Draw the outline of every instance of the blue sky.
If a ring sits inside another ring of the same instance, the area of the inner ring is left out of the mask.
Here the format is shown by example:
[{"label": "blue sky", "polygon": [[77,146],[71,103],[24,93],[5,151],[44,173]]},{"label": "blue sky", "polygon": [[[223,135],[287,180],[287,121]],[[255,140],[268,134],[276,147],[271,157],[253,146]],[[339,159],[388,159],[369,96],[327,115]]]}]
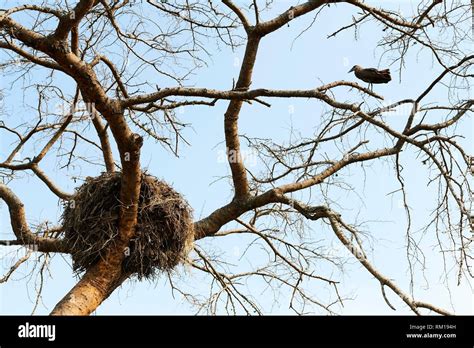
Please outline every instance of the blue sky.
[{"label": "blue sky", "polygon": [[[330,40],[327,36],[350,21],[355,12],[350,6],[341,4],[324,10],[311,28],[295,41],[299,33],[311,23],[312,15],[299,19],[263,40],[255,67],[252,86],[279,89],[309,89],[337,80],[355,81],[355,77],[347,72],[354,64],[392,69],[393,82],[376,86],[375,91],[384,96],[387,102],[418,96],[441,70],[428,54],[415,51],[408,55],[401,79],[397,78],[398,68],[382,50],[376,48],[381,33],[377,24],[363,26],[356,41],[351,29]],[[194,209],[195,219],[203,217],[231,199],[232,194],[228,179],[216,180],[230,174],[227,164],[219,159],[224,149],[223,116],[227,102],[220,102],[214,107],[188,107],[179,112],[181,119],[193,126],[183,132],[191,146],[181,145],[179,159],[150,139],[145,143],[142,156],[143,166],[152,174],[165,180],[184,195]],[[409,287],[408,266],[404,250],[406,222],[399,195],[386,195],[398,188],[389,163],[375,163],[364,172],[357,166],[347,169],[345,178],[355,187],[358,195],[336,190],[333,197],[343,208],[347,221],[370,220],[365,226],[372,242],[371,261],[385,274],[406,291]],[[318,101],[301,100],[270,100],[272,107],[268,108],[258,104],[245,105],[240,116],[240,134],[284,141],[289,138],[291,129],[298,130],[300,136],[311,136],[317,129],[322,106]],[[388,295],[398,310],[394,313],[383,301],[378,282],[353,259],[328,231],[314,224],[310,233],[315,233],[335,255],[348,256],[345,272],[337,274],[343,296],[354,298],[336,310],[342,314],[410,314],[398,298]],[[173,297],[165,276],[154,283],[126,283],[98,308],[96,314],[192,314],[196,311],[177,294]],[[418,269],[415,284],[415,298],[464,314],[473,313],[472,289],[465,279],[459,287],[455,285],[455,271],[449,273],[450,291],[446,288],[440,271],[442,259],[437,251],[433,251],[434,236],[415,237],[426,251],[427,260],[424,275]],[[32,176],[27,174],[9,184],[24,202],[29,219],[32,223],[46,219],[57,222],[62,206],[42,183]],[[415,212],[414,225],[420,227],[428,218],[436,196],[436,191],[426,186],[428,173],[413,152],[402,153],[405,164],[410,204]],[[228,90],[239,71],[235,63],[242,57],[242,48],[233,52],[226,47],[213,48],[213,55],[208,67],[203,68],[189,81],[191,85]],[[32,269],[32,262],[18,271],[8,283],[0,285],[0,314],[29,314],[34,306],[34,280],[27,282],[25,278]],[[43,291],[42,303],[35,313],[46,315],[78,279],[72,275],[69,257],[55,255],[50,265],[51,270]],[[250,238],[238,236],[199,241],[198,246],[226,253],[227,261],[239,264],[239,270],[263,261],[261,252],[255,251],[240,259]],[[0,88],[6,88],[7,114],[4,120],[18,124],[34,117],[27,105],[36,106],[32,90],[25,93],[31,98],[23,98],[15,89],[8,91],[12,79],[6,76],[0,80]],[[75,183],[71,176],[99,175],[100,168],[84,165],[67,172],[56,170],[59,159],[50,152],[41,167],[62,187],[71,193],[80,180]],[[283,292],[276,302],[265,293],[263,284],[250,282],[252,293],[259,298],[267,315],[292,313],[288,307],[288,293]],[[204,294],[208,286],[201,274],[180,268],[182,284]],[[469,152],[474,153],[471,136],[474,129],[471,114],[458,130],[465,137],[461,142]],[[11,237],[7,212],[3,203],[0,207],[0,235],[2,239]],[[10,249],[0,248],[0,255],[4,255],[0,269],[4,274],[10,266]],[[341,89],[335,95],[342,100],[359,100],[361,95]],[[447,100],[447,89],[440,87],[429,97],[433,101]],[[0,142],[0,157],[4,158],[12,140],[2,135]],[[334,297],[327,286],[312,291],[326,300]],[[278,13],[288,8],[290,1],[277,1],[270,14]],[[413,2],[405,1],[399,5],[402,11],[411,11]],[[32,81],[44,79],[45,75],[34,75]],[[375,143],[382,140],[373,133]],[[17,82],[15,88],[21,89],[22,82]],[[258,163],[252,169],[257,171],[261,168]],[[465,48],[472,52],[472,45]],[[393,117],[404,117],[396,113]]]}]

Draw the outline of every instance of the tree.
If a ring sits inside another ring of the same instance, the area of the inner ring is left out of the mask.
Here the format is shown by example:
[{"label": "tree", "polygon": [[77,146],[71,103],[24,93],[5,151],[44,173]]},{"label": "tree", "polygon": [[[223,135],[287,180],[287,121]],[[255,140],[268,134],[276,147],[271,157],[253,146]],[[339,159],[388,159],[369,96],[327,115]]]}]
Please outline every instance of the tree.
[{"label": "tree", "polygon": [[[210,295],[198,304],[213,313],[221,303],[230,312],[259,313],[259,305],[253,294],[242,291],[244,280],[259,278],[272,287],[290,289],[290,307],[299,313],[316,306],[332,313],[332,303],[320,303],[308,290],[307,280],[329,285],[340,304],[339,282],[331,276],[332,272],[316,272],[318,262],[337,269],[340,261],[318,248],[315,237],[304,229],[329,229],[337,239],[380,284],[383,297],[392,308],[385,290],[390,289],[417,315],[427,310],[446,315],[448,310],[420,300],[376,268],[368,253],[369,237],[362,224],[347,219],[344,204],[337,201],[338,191],[355,192],[347,170],[363,171],[375,163],[389,164],[388,176],[398,181],[402,204],[406,212],[406,248],[410,266],[432,250],[418,250],[411,219],[426,207],[410,207],[404,168],[414,165],[408,158],[415,155],[423,158],[420,168],[428,167],[429,183],[438,187],[438,200],[422,231],[437,240],[436,252],[441,251],[444,265],[456,265],[459,280],[471,277],[469,186],[468,169],[470,158],[461,139],[462,127],[472,114],[474,100],[468,94],[474,57],[470,48],[470,5],[461,1],[421,1],[411,15],[388,8],[377,8],[359,0],[336,1],[313,0],[292,6],[274,17],[272,11],[273,1],[143,1],[77,0],[73,6],[62,0],[44,0],[41,4],[31,3],[10,7],[0,12],[0,66],[5,76],[31,82],[25,90],[35,90],[36,115],[28,115],[26,124],[17,124],[11,117],[0,123],[1,136],[15,137],[15,141],[0,163],[0,197],[8,207],[14,239],[0,241],[4,248],[34,245],[34,250],[16,262],[1,281],[5,281],[32,254],[70,253],[64,242],[60,225],[39,224],[33,230],[23,204],[8,183],[20,179],[23,172],[32,172],[63,202],[73,199],[73,194],[63,191],[40,167],[46,156],[65,156],[66,162],[58,169],[69,175],[75,163],[100,165],[107,172],[121,171],[119,227],[115,242],[107,250],[106,256],[85,272],[77,283],[53,309],[52,315],[90,314],[119,286],[130,277],[121,267],[126,249],[135,232],[143,163],[139,160],[143,146],[153,146],[153,140],[178,155],[186,124],[180,121],[177,111],[181,106],[214,108],[219,102],[227,105],[223,117],[227,161],[230,167],[233,198],[207,216],[194,222],[195,246],[190,267],[208,274],[214,280]],[[344,6],[353,9],[353,20],[328,37],[335,41],[344,32],[371,25],[381,32],[380,46],[402,75],[406,58],[415,50],[429,56],[441,73],[435,73],[420,94],[383,105],[383,96],[355,82],[335,81],[309,89],[252,88],[252,78],[261,43],[301,17],[312,16],[315,24],[324,13],[337,14]],[[238,127],[242,107],[271,107],[270,101],[284,98],[314,100],[320,109],[316,131],[311,137],[294,137],[287,143],[245,136]],[[200,240],[248,235],[256,238],[247,247],[259,242],[271,256],[266,265],[244,272],[225,272],[225,260],[217,259],[201,247]],[[239,73],[231,88],[189,87],[188,81],[211,58],[207,48],[212,42],[233,49],[245,46]],[[257,154],[264,170],[258,174],[246,168],[241,146],[242,140]],[[445,100],[430,100],[434,90],[444,88]],[[83,148],[90,145],[101,154],[100,163]],[[54,112],[44,106],[61,103],[68,106]],[[9,113],[8,99],[5,95],[1,119]],[[170,283],[190,301],[199,300],[179,289]],[[86,130],[90,125],[95,132],[97,143]],[[33,152],[32,142],[41,144],[40,151]],[[12,83],[11,90],[19,92],[19,87]]]}]

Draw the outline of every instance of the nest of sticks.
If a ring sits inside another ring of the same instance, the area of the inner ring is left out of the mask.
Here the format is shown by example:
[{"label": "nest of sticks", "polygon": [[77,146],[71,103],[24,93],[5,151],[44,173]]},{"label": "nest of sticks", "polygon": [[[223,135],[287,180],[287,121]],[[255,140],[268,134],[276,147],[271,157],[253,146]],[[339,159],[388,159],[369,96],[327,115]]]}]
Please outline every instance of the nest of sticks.
[{"label": "nest of sticks", "polygon": [[[140,279],[145,278],[150,279],[156,276],[160,271],[172,269],[181,262],[186,260],[194,240],[194,235],[191,209],[183,197],[167,184],[152,176],[143,174],[139,200],[138,219],[134,236],[130,242],[129,248],[125,252],[126,256],[122,265],[124,271],[130,272]],[[119,222],[121,177],[120,173],[107,173],[94,178],[88,178],[83,185],[77,188],[74,198],[64,208],[62,216],[65,242],[71,251],[74,271],[78,273],[87,270],[101,258],[105,256],[106,249],[113,244],[118,234],[118,226]]]}]

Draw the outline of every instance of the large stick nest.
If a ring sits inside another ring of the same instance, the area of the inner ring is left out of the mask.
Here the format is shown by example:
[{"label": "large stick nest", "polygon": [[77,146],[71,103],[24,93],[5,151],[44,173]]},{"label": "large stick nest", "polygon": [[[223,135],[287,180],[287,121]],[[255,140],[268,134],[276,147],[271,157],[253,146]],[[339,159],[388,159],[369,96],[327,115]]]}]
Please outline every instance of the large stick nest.
[{"label": "large stick nest", "polygon": [[[185,260],[194,240],[192,217],[191,209],[183,197],[164,182],[143,173],[139,200],[138,219],[134,236],[131,241],[129,247],[125,252],[126,257],[122,265],[124,271],[137,275],[139,279],[146,278],[152,278],[158,274],[160,270],[169,270],[175,267],[180,262]],[[95,178],[88,178],[83,185],[77,188],[73,200],[66,205],[62,217],[66,243],[72,251],[73,269],[77,272],[82,272],[88,269],[105,255],[106,248],[113,245],[118,234],[118,225],[119,221],[121,177],[120,173],[104,174]]]}]

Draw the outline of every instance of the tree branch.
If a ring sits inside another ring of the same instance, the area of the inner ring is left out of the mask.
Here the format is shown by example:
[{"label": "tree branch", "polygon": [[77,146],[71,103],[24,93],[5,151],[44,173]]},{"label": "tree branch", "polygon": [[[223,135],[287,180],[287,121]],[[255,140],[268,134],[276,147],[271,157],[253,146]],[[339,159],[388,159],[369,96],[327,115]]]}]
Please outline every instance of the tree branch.
[{"label": "tree branch", "polygon": [[55,38],[60,41],[66,40],[70,33],[73,28],[78,26],[81,21],[84,17],[98,2],[97,0],[80,0],[72,12],[70,12],[62,16],[56,29],[54,35]]},{"label": "tree branch", "polygon": [[68,252],[63,241],[58,239],[41,237],[33,234],[29,228],[26,220],[24,206],[20,199],[4,184],[0,184],[0,197],[8,206],[10,214],[11,225],[17,240],[11,242],[31,247],[35,250],[45,252],[61,252],[63,253]]},{"label": "tree branch", "polygon": [[334,232],[343,245],[351,252],[364,267],[371,274],[380,282],[382,286],[387,286],[405,302],[415,314],[420,315],[419,308],[427,308],[440,314],[445,315],[452,315],[450,312],[422,302],[417,302],[409,295],[400,289],[393,281],[386,277],[381,273],[369,262],[360,248],[352,243],[345,235],[342,229],[346,224],[341,220],[340,215],[331,212],[328,216],[331,226]]},{"label": "tree branch", "polygon": [[289,9],[273,19],[265,22],[262,22],[255,27],[255,32],[262,37],[268,34],[277,30],[292,20],[301,16],[318,8],[323,5],[328,3],[337,2],[337,0],[312,0],[304,3],[300,5],[290,7]]},{"label": "tree branch", "polygon": [[223,5],[224,4],[232,10],[238,17],[242,23],[247,33],[251,32],[250,31],[251,26],[248,20],[245,15],[240,8],[235,5],[231,0],[222,0]]},{"label": "tree branch", "polygon": [[321,100],[334,107],[342,109],[351,110],[355,112],[359,109],[357,105],[338,102],[327,95],[324,91],[337,86],[347,86],[355,88],[379,99],[383,99],[383,97],[371,92],[370,93],[364,88],[355,83],[341,81],[314,89],[308,90],[273,90],[269,89],[239,90],[222,91],[218,90],[203,88],[192,88],[180,87],[166,88],[154,93],[137,96],[122,100],[121,103],[124,108],[129,108],[136,105],[155,102],[166,97],[173,96],[203,97],[215,99],[234,100],[239,101],[241,106],[243,100],[254,100],[259,97],[286,98],[312,98]]}]

